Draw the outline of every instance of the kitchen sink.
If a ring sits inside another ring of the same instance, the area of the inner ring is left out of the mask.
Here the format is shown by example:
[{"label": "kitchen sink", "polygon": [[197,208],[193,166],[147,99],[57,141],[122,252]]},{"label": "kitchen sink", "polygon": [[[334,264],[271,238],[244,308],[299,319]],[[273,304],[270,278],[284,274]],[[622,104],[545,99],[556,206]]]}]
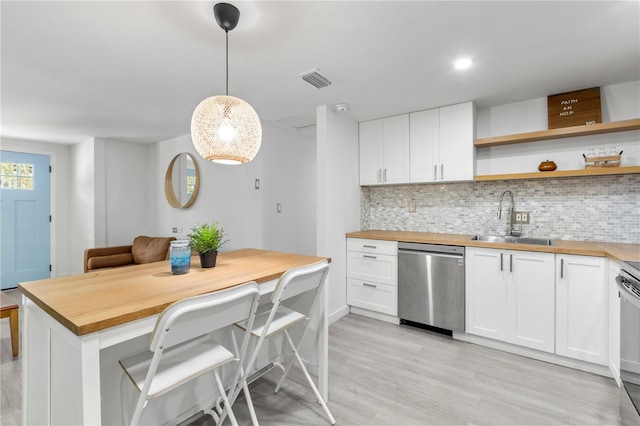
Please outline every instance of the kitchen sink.
[{"label": "kitchen sink", "polygon": [[520,244],[541,245],[545,246],[549,246],[553,245],[553,241],[549,239],[537,238],[522,237],[506,236],[496,236],[476,235],[470,239],[474,241],[488,242],[501,243]]}]

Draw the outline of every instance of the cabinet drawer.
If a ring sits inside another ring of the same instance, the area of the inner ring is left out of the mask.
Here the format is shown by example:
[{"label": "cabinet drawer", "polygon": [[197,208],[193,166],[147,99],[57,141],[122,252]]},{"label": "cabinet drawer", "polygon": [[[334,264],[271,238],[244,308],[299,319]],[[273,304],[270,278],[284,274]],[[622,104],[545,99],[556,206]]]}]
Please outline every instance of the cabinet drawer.
[{"label": "cabinet drawer", "polygon": [[366,239],[352,238],[347,238],[347,251],[354,251],[366,253],[391,255],[397,256],[398,243],[395,241],[390,241]]},{"label": "cabinet drawer", "polygon": [[347,254],[347,277],[367,281],[397,286],[397,256],[393,256],[377,254],[373,254],[349,251]]},{"label": "cabinet drawer", "polygon": [[369,310],[394,316],[397,316],[397,287],[395,286],[372,282],[349,278],[347,280],[347,302],[349,305]]}]

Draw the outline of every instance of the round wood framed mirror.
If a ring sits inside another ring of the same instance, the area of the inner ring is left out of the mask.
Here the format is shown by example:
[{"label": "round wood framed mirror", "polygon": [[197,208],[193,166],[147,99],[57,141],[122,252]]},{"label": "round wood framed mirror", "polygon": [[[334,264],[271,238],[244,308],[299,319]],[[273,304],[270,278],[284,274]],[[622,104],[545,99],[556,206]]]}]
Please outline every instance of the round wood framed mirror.
[{"label": "round wood framed mirror", "polygon": [[167,200],[172,207],[183,209],[190,207],[195,201],[199,192],[200,178],[199,167],[193,156],[188,153],[184,152],[175,156],[169,164],[165,177],[165,193]]}]

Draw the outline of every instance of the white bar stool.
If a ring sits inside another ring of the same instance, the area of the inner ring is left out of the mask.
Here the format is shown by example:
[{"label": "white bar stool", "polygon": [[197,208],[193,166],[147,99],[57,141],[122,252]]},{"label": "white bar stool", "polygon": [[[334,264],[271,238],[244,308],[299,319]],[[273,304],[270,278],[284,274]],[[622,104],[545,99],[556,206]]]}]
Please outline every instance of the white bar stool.
[{"label": "white bar stool", "polygon": [[[297,360],[308,382],[320,404],[324,410],[332,425],[336,422],[305,366],[303,361],[298,352],[300,345],[309,324],[309,319],[318,305],[318,297],[324,285],[329,269],[327,260],[310,265],[291,269],[282,275],[275,288],[271,298],[273,306],[270,311],[256,314],[253,326],[249,321],[243,321],[235,324],[240,328],[251,333],[258,340],[244,372],[241,383],[246,381],[253,368],[262,345],[265,339],[283,332],[293,354],[275,390],[277,394],[294,361]],[[300,313],[280,304],[284,301],[310,291],[314,292],[312,306],[307,314]],[[304,327],[297,344],[294,343],[287,329],[303,321],[305,322]],[[237,388],[234,392],[230,392],[230,400],[234,402],[241,389]]]},{"label": "white bar stool", "polygon": [[224,408],[219,417],[214,410],[206,410],[217,422],[228,414],[233,425],[238,425],[218,372],[219,367],[239,360],[230,390],[238,388],[244,390],[252,419],[256,422],[252,404],[245,378],[241,383],[237,382],[243,374],[242,365],[247,349],[250,333],[245,332],[239,353],[235,354],[209,336],[208,333],[227,327],[239,321],[245,321],[252,325],[254,321],[260,295],[258,286],[254,281],[228,290],[220,291],[185,299],[174,303],[165,309],[158,319],[151,337],[149,350],[119,361],[120,365],[140,393],[130,424],[137,425],[148,400],[162,395],[208,372],[212,372],[221,398],[224,402]]}]

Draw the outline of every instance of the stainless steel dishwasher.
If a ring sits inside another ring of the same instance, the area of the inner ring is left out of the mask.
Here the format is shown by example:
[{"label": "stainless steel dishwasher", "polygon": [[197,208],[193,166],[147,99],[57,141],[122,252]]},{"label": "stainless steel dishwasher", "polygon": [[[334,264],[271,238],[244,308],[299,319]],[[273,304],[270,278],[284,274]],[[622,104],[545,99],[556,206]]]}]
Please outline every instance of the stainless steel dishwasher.
[{"label": "stainless steel dishwasher", "polygon": [[398,255],[398,314],[402,324],[408,324],[415,323],[419,325],[427,325],[448,331],[465,332],[465,292],[464,247],[443,245],[399,242]]}]

